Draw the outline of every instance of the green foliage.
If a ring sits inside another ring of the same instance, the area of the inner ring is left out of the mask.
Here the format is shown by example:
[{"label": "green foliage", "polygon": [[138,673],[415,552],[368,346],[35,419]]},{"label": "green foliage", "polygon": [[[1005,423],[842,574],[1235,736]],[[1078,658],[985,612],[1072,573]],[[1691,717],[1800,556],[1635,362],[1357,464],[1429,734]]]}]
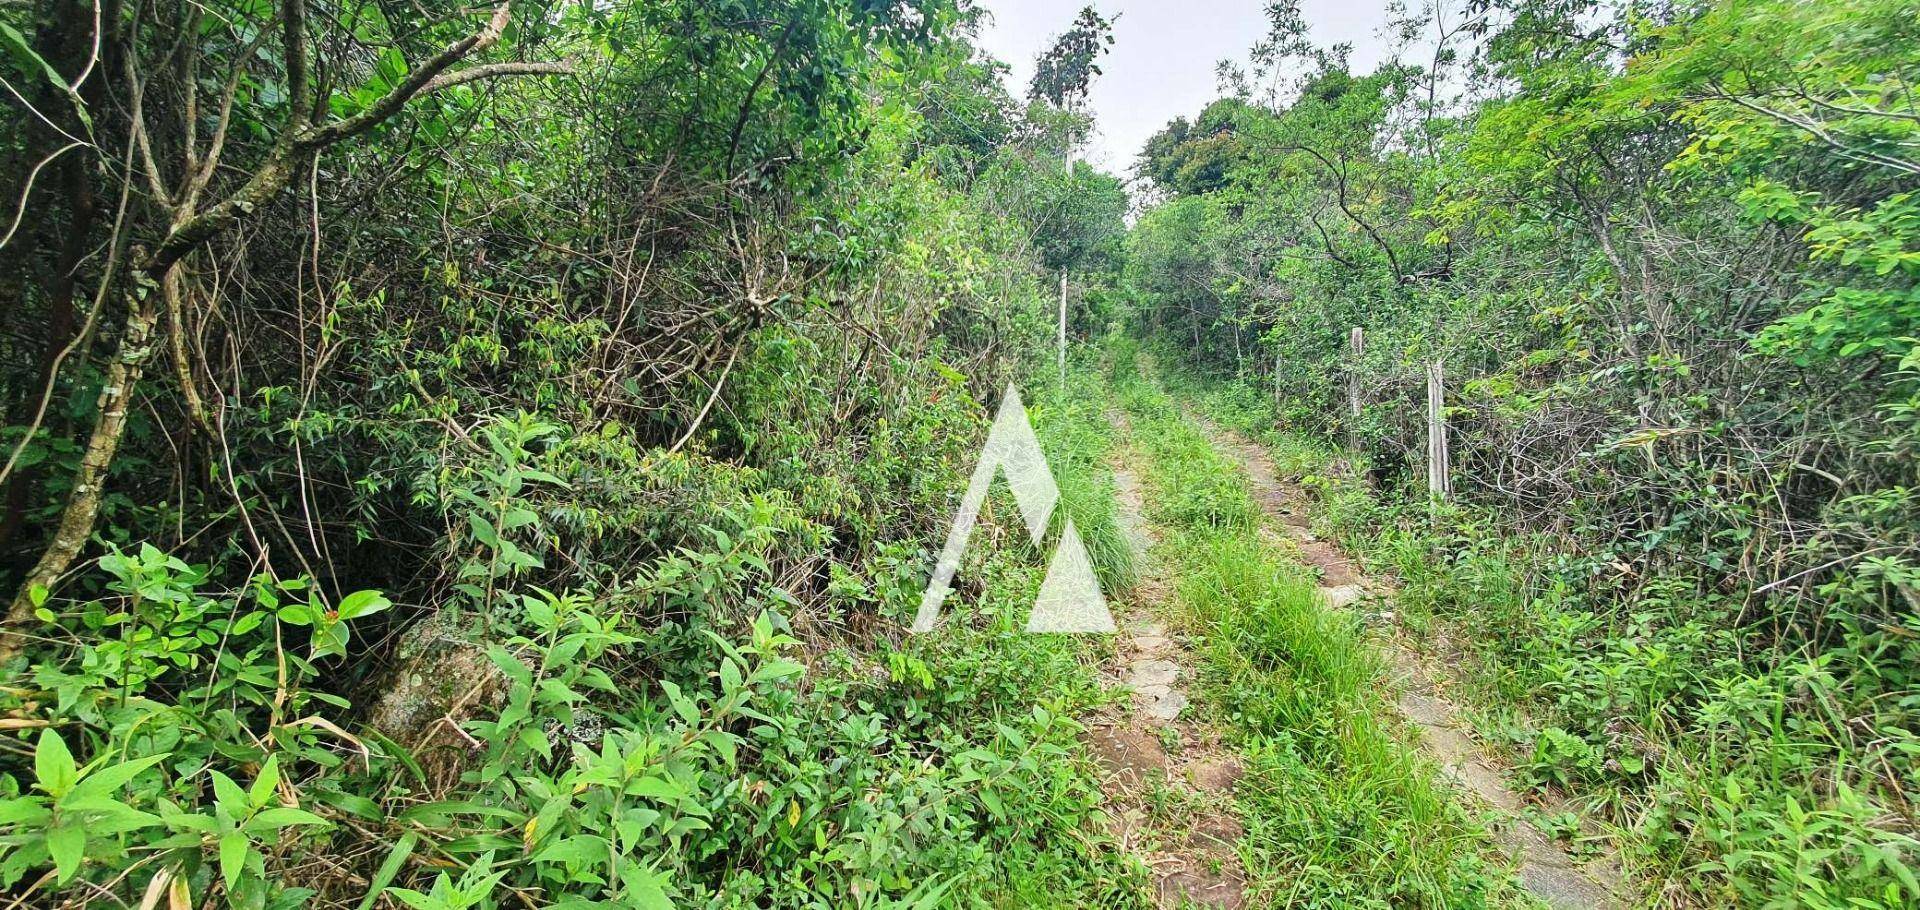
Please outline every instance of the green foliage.
[{"label": "green foliage", "polygon": [[1225,188],[1230,175],[1247,153],[1239,133],[1238,120],[1244,117],[1259,117],[1260,113],[1239,99],[1225,98],[1209,104],[1191,124],[1184,118],[1176,118],[1164,129],[1150,138],[1142,152],[1139,167],[1141,174],[1167,192],[1178,195],[1196,195]]},{"label": "green foliage", "polygon": [[1096,60],[1113,44],[1112,21],[1090,5],[1082,8],[1070,28],[1055,38],[1053,45],[1037,58],[1028,96],[1035,101],[1045,101],[1060,109],[1077,109],[1088,95],[1092,80],[1102,72]]},{"label": "green foliage", "polygon": [[1886,824],[1894,782],[1870,769],[1903,766],[1913,755],[1910,676],[1894,668],[1908,657],[1879,643],[1871,629],[1849,628],[1820,653],[1780,647],[1775,619],[1752,616],[1735,600],[1700,594],[1694,580],[1670,575],[1630,586],[1625,565],[1580,554],[1547,535],[1514,537],[1480,510],[1430,511],[1427,506],[1379,500],[1322,446],[1274,428],[1270,400],[1250,407],[1243,397],[1198,383],[1190,388],[1214,419],[1235,421],[1281,448],[1283,466],[1321,494],[1319,521],[1399,583],[1394,608],[1411,628],[1472,630],[1452,637],[1473,656],[1464,668],[1473,693],[1493,718],[1484,732],[1507,747],[1518,780],[1538,788],[1586,796],[1623,823],[1612,835],[1643,874],[1700,899],[1742,906],[1896,907],[1911,902],[1920,840]]},{"label": "green foliage", "polygon": [[[556,906],[987,906],[1047,903],[1127,905],[1141,894],[1139,873],[1094,828],[1100,799],[1071,717],[1105,700],[1074,639],[1022,634],[1041,566],[1024,547],[980,556],[974,570],[989,579],[974,608],[948,620],[953,632],[871,654],[846,649],[818,658],[803,688],[791,622],[774,613],[743,614],[743,605],[794,606],[767,578],[782,519],[778,505],[762,500],[743,515],[721,513],[704,546],[659,557],[613,594],[554,593],[504,580],[488,609],[495,625],[485,656],[496,706],[461,723],[476,750],[458,761],[460,785],[439,797],[421,775],[430,756],[371,735],[344,757],[318,734],[346,735],[310,707],[340,700],[302,689],[316,665],[275,643],[308,628],[316,660],[354,640],[322,637],[315,618],[355,622],[389,605],[381,595],[359,591],[328,607],[301,582],[260,582],[235,603],[200,593],[205,574],[155,550],[101,560],[122,595],[59,620],[126,630],[122,640],[79,646],[64,669],[42,664],[36,682],[61,693],[53,723],[78,726],[89,745],[81,764],[53,728],[41,732],[29,786],[18,777],[0,811],[0,865],[13,885],[34,869],[51,869],[36,889],[88,881],[223,892],[239,906],[292,906],[310,893],[288,881],[319,836],[340,848],[388,825],[400,839],[376,886],[411,907],[493,908],[513,894],[547,894]],[[1096,555],[1117,552],[1110,497],[1094,472],[1105,455],[1104,414],[1081,399],[1042,395],[1036,408],[1074,514]],[[542,435],[522,423],[493,435],[501,464],[521,460],[512,444]],[[423,831],[433,853],[465,872],[406,871]],[[904,612],[906,598],[863,586],[840,596]],[[252,744],[251,729],[272,731],[276,752]],[[641,616],[682,617],[642,632]],[[1126,564],[1096,557],[1112,581]],[[514,487],[511,474],[488,474],[498,490]]]},{"label": "green foliage", "polygon": [[1257,533],[1261,514],[1237,465],[1218,452],[1166,394],[1143,380],[1123,356],[1115,358],[1115,373],[1133,424],[1132,440],[1146,453],[1153,517],[1171,536],[1157,551],[1170,554],[1180,623],[1202,645],[1204,694],[1246,757],[1249,769],[1235,792],[1249,829],[1244,848],[1253,877],[1303,907],[1447,907],[1524,906],[1524,897],[1487,862],[1485,836],[1436,782],[1436,772],[1398,739],[1386,719],[1391,709],[1381,700],[1383,667],[1351,613],[1327,609],[1308,570]]},{"label": "green foliage", "polygon": [[[1079,372],[1072,397],[1030,379],[1051,342],[1060,270],[1073,270],[1077,332],[1105,328],[1129,203],[1120,181],[1059,160],[1085,115],[1014,104],[951,2],[706,1],[512,7],[492,62],[565,62],[570,74],[446,81],[297,173],[300,200],[265,198],[187,257],[148,350],[152,356],[105,478],[92,567],[32,593],[39,615],[0,692],[0,888],[31,906],[69,901],[171,906],[891,908],[1144,905],[1147,872],[1110,841],[1078,718],[1105,704],[1087,642],[1022,634],[1045,561],[1033,546],[976,547],[942,635],[901,640],[990,411],[1010,381],[1028,387],[1065,499],[1104,579],[1123,586],[1129,569],[1102,467],[1110,437]],[[275,158],[304,56],[324,123],[361,114],[484,19],[478,14],[347,3],[130,7],[94,41],[90,11],[71,4],[0,11],[10,70],[25,65],[36,107],[91,141],[64,151],[26,120],[0,122],[8,160],[50,162],[3,262],[5,318],[35,328],[0,338],[1,458],[0,583],[12,588],[47,546],[96,422],[126,304],[78,312],[118,279],[101,264],[163,234],[185,195],[162,186],[203,155],[230,75],[233,123],[205,199],[222,198]],[[46,101],[49,66],[67,85],[100,50],[117,62],[84,81],[90,134]],[[109,167],[95,152],[142,134],[160,173]],[[983,523],[982,539],[1006,537],[1004,502]],[[280,46],[304,13],[303,55]]]},{"label": "green foliage", "polygon": [[[134,556],[113,553],[98,560],[112,593],[54,621],[89,633],[85,643],[34,668],[33,687],[8,693],[10,713],[36,716],[25,728],[41,727],[30,774],[0,776],[0,879],[13,888],[37,870],[52,870],[30,881],[27,892],[80,885],[107,888],[138,868],[145,878],[200,894],[217,884],[235,907],[279,906],[308,892],[279,888],[266,869],[267,858],[306,845],[335,822],[312,811],[331,801],[352,800],[350,774],[310,783],[282,776],[282,759],[324,768],[341,768],[341,758],[320,735],[339,731],[313,712],[342,702],[308,687],[317,674],[315,660],[344,652],[349,624],[390,606],[378,592],[358,591],[330,604],[305,580],[277,581],[262,575],[245,592],[209,595],[204,572],[147,546]],[[282,644],[304,628],[312,635],[309,658]],[[66,741],[69,736],[82,745],[82,762]],[[253,730],[272,731],[264,740],[250,735]]]},{"label": "green foliage", "polygon": [[[1176,122],[1147,149],[1145,172],[1167,199],[1143,214],[1128,242],[1137,321],[1164,362],[1192,362],[1206,380],[1183,388],[1220,420],[1285,447],[1292,467],[1326,495],[1331,522],[1377,564],[1403,577],[1402,617],[1417,628],[1450,627],[1471,644],[1490,728],[1531,784],[1580,796],[1612,823],[1656,903],[1889,908],[1913,902],[1915,759],[1913,637],[1916,288],[1920,288],[1911,94],[1920,40],[1908,2],[1743,0],[1651,5],[1502,0],[1484,5],[1427,66],[1352,73],[1339,50],[1307,46],[1296,9],[1277,4],[1274,36],[1253,50],[1254,67],[1304,59],[1306,73],[1263,100],[1241,87],[1201,116],[1231,112],[1229,131]],[[1443,360],[1457,509],[1431,510],[1422,482],[1425,365]],[[1458,24],[1416,15],[1407,36]],[[1348,350],[1351,328],[1365,329],[1365,353]]]}]

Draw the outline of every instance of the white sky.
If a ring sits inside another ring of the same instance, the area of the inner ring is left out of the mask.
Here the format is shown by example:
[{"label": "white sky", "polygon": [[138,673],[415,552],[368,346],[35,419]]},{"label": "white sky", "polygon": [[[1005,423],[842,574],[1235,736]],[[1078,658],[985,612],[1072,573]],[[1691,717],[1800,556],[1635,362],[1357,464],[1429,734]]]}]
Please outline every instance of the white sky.
[{"label": "white sky", "polygon": [[[1090,98],[1099,133],[1089,146],[1091,163],[1123,177],[1147,139],[1175,115],[1191,117],[1217,96],[1216,63],[1225,57],[1244,63],[1248,49],[1267,34],[1266,0],[975,0],[992,15],[979,41],[988,52],[1012,66],[1008,90],[1023,100],[1035,59],[1090,1],[1106,16],[1120,15],[1114,27],[1115,43],[1100,62],[1104,73],[1095,81]],[[1301,6],[1315,44],[1353,43],[1352,67],[1357,74],[1371,72],[1385,55],[1387,42],[1380,33],[1386,22],[1387,0],[1302,0]]]}]

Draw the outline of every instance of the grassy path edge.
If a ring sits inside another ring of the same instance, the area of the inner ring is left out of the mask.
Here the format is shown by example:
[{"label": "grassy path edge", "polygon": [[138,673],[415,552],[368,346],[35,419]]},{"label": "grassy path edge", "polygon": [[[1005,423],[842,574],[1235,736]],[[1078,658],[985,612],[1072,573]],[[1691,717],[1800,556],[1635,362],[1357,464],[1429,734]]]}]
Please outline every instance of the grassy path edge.
[{"label": "grassy path edge", "polygon": [[1118,439],[1109,461],[1115,488],[1115,517],[1138,570],[1133,584],[1117,605],[1117,644],[1106,676],[1111,683],[1131,691],[1131,707],[1090,729],[1089,745],[1103,770],[1103,785],[1114,813],[1113,834],[1152,869],[1155,905],[1166,910],[1185,907],[1237,910],[1247,905],[1247,873],[1236,846],[1246,832],[1231,796],[1245,768],[1223,745],[1221,731],[1189,709],[1197,658],[1166,625],[1170,588],[1153,552],[1161,531],[1148,520],[1128,421],[1123,413],[1109,410],[1108,418]]},{"label": "grassy path edge", "polygon": [[[1458,719],[1459,711],[1436,683],[1436,675],[1416,652],[1389,636],[1375,639],[1397,679],[1395,710],[1419,732],[1422,747],[1458,786],[1502,818],[1496,830],[1500,844],[1516,857],[1519,877],[1528,890],[1551,907],[1567,909],[1617,907],[1625,886],[1612,856],[1580,863],[1522,813],[1526,802],[1507,783],[1493,759],[1467,734],[1467,726]],[[1355,562],[1333,545],[1317,538],[1300,518],[1308,508],[1304,491],[1282,479],[1270,454],[1257,444],[1196,415],[1191,417],[1209,433],[1218,448],[1238,461],[1270,523],[1283,527],[1310,563],[1329,571],[1318,591],[1331,605],[1389,593],[1389,587],[1362,572]]]},{"label": "grassy path edge", "polygon": [[1199,659],[1194,708],[1221,729],[1247,769],[1233,794],[1247,831],[1238,847],[1248,873],[1249,907],[1511,908],[1539,906],[1513,874],[1510,859],[1446,784],[1434,762],[1415,748],[1388,695],[1389,668],[1352,611],[1329,608],[1295,546],[1271,528],[1241,464],[1229,456],[1158,386],[1143,377],[1124,343],[1113,355],[1112,393],[1134,423],[1128,440],[1142,455],[1150,517],[1164,537],[1153,552],[1173,590],[1164,600],[1169,627]]}]

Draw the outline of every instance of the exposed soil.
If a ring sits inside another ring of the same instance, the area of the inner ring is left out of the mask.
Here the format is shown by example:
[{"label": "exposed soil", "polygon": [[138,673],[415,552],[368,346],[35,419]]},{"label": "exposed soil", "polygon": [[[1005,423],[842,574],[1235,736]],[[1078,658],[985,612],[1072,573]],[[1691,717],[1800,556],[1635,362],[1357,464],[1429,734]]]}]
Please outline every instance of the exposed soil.
[{"label": "exposed soil", "polygon": [[[1419,732],[1422,748],[1437,761],[1451,780],[1489,810],[1499,842],[1511,855],[1521,882],[1533,895],[1557,910],[1592,910],[1622,906],[1625,887],[1616,863],[1607,858],[1580,863],[1522,814],[1529,802],[1509,786],[1490,754],[1475,741],[1443,689],[1454,680],[1396,634],[1388,634],[1379,643],[1396,678],[1397,711]],[[1232,433],[1202,421],[1219,448],[1242,464],[1258,501],[1275,526],[1283,529],[1304,561],[1320,571],[1320,593],[1336,610],[1390,594],[1390,587],[1365,575],[1338,547],[1315,536],[1307,520],[1308,496],[1295,482],[1281,476],[1267,451]]]},{"label": "exposed soil", "polygon": [[[1115,468],[1121,524],[1136,560],[1138,582],[1125,599],[1116,601],[1120,640],[1116,657],[1104,674],[1109,685],[1131,689],[1131,705],[1095,723],[1089,744],[1103,771],[1103,785],[1113,812],[1113,832],[1126,848],[1141,856],[1153,871],[1157,906],[1169,910],[1185,906],[1231,910],[1246,906],[1246,875],[1235,846],[1245,830],[1233,810],[1231,793],[1241,774],[1240,762],[1221,747],[1218,734],[1193,718],[1186,690],[1196,662],[1153,612],[1167,595],[1167,587],[1151,563],[1152,531],[1145,519],[1140,485],[1123,458]],[[1124,430],[1124,417],[1113,418]]]}]

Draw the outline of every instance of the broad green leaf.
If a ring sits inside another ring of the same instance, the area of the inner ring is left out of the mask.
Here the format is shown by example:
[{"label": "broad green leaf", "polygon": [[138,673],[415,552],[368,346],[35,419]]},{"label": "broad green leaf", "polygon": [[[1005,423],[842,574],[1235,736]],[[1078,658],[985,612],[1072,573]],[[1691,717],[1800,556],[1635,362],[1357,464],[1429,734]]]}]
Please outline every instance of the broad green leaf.
[{"label": "broad green leaf", "polygon": [[56,798],[64,795],[75,785],[77,778],[77,768],[73,757],[62,737],[50,728],[43,730],[35,752],[35,768],[37,782],[41,788]]},{"label": "broad green leaf", "polygon": [[84,859],[87,836],[84,825],[74,822],[67,822],[46,831],[46,846],[52,859],[61,882],[65,884],[79,868]]},{"label": "broad green leaf", "polygon": [[381,592],[370,590],[360,590],[346,595],[340,603],[337,612],[341,619],[353,619],[377,613],[389,608],[392,604]]},{"label": "broad green leaf", "polygon": [[68,84],[59,72],[33,49],[30,43],[21,32],[11,25],[0,21],[0,44],[4,44],[10,56],[13,56],[26,72],[37,72],[46,78],[48,83],[60,89],[63,94],[68,93]]},{"label": "broad green leaf", "polygon": [[500,543],[498,536],[492,524],[477,514],[469,513],[467,517],[471,533],[474,538],[487,547],[497,548]]},{"label": "broad green leaf", "polygon": [[548,843],[532,856],[531,860],[537,862],[558,862],[576,865],[606,862],[610,855],[610,847],[605,839],[591,835],[575,835]]},{"label": "broad green leaf", "polygon": [[268,757],[248,792],[248,804],[254,808],[265,806],[273,797],[280,778],[277,760],[279,755],[275,754]]},{"label": "broad green leaf", "polygon": [[210,770],[209,774],[213,782],[216,800],[220,806],[237,815],[243,812],[250,804],[248,795],[237,783],[220,771]]},{"label": "broad green leaf", "polygon": [[668,877],[668,873],[659,873],[628,864],[622,870],[621,878],[628,892],[627,896],[636,910],[673,910],[674,905],[665,892],[663,884]]},{"label": "broad green leaf", "polygon": [[244,870],[245,861],[251,844],[242,832],[234,831],[222,836],[218,843],[219,864],[223,880],[229,889],[234,888]]},{"label": "broad green leaf", "polygon": [[40,797],[22,797],[8,800],[0,800],[0,825],[19,825],[25,827],[32,827],[43,823],[50,815],[50,811],[45,804],[45,799]]}]

